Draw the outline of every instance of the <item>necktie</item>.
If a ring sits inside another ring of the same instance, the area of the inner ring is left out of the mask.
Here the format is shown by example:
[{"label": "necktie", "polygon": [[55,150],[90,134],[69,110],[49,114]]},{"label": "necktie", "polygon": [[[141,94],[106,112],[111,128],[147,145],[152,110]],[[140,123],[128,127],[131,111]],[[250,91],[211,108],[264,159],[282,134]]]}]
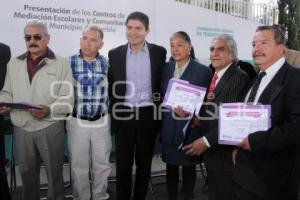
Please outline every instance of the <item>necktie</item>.
[{"label": "necktie", "polygon": [[261,72],[256,79],[254,83],[250,92],[250,94],[248,98],[248,102],[247,100],[248,103],[253,103],[255,99],[258,89],[262,79],[266,74],[266,72]]},{"label": "necktie", "polygon": [[214,92],[216,84],[217,79],[218,81],[218,77],[217,73],[214,73],[214,75],[212,79],[209,87],[207,99],[210,100],[214,99]]}]

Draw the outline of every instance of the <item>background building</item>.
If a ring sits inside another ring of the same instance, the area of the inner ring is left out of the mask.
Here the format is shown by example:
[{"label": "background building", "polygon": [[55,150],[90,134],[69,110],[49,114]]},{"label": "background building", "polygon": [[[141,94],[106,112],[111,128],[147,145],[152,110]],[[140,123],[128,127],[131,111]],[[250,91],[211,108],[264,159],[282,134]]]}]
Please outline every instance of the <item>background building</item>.
[{"label": "background building", "polygon": [[174,0],[179,2],[191,4],[197,6],[208,9],[227,14],[233,16],[257,22],[262,24],[266,24],[270,25],[278,22],[278,6],[274,0]]}]

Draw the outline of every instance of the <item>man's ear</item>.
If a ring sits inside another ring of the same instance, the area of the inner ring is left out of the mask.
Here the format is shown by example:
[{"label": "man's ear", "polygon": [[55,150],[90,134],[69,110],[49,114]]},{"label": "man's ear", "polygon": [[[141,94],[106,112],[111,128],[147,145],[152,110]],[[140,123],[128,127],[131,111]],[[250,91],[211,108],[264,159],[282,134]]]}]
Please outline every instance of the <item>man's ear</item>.
[{"label": "man's ear", "polygon": [[99,50],[103,47],[104,43],[105,42],[101,41]]}]

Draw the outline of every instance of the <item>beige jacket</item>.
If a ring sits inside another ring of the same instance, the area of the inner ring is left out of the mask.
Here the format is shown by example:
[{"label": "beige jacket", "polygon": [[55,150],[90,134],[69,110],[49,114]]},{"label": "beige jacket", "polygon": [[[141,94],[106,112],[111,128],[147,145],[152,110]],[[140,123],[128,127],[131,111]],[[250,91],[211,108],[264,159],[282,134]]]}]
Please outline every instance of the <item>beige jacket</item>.
[{"label": "beige jacket", "polygon": [[300,67],[300,52],[298,51],[293,50],[289,49],[286,49],[285,52],[285,57],[288,63],[294,66],[299,67]]},{"label": "beige jacket", "polygon": [[17,58],[13,58],[8,64],[6,77],[4,86],[0,93],[0,102],[10,102],[14,103],[25,102],[30,102],[36,104],[45,105],[51,108],[51,113],[47,118],[40,120],[32,116],[31,113],[26,110],[19,110],[13,109],[11,112],[11,119],[14,125],[22,128],[27,131],[36,131],[47,127],[60,120],[65,117],[67,113],[71,113],[73,106],[73,96],[72,73],[71,68],[68,63],[67,60],[56,55],[49,49],[47,57],[43,61],[42,66],[36,73],[33,78],[31,84],[28,75],[26,53]]}]

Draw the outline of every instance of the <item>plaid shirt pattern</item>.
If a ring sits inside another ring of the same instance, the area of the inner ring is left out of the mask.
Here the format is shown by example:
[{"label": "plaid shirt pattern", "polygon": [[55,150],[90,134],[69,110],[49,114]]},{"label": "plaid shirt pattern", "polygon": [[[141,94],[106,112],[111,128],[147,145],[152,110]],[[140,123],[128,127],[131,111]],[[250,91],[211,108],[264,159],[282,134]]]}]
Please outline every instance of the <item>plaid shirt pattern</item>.
[{"label": "plaid shirt pattern", "polygon": [[75,102],[73,111],[73,115],[81,116],[86,117],[92,117],[96,115],[100,115],[106,113],[108,109],[108,79],[107,81],[108,64],[107,60],[103,56],[98,54],[92,62],[88,62],[84,60],[80,52],[79,53],[70,57],[69,60],[72,69],[73,75],[74,86],[75,98]]}]

